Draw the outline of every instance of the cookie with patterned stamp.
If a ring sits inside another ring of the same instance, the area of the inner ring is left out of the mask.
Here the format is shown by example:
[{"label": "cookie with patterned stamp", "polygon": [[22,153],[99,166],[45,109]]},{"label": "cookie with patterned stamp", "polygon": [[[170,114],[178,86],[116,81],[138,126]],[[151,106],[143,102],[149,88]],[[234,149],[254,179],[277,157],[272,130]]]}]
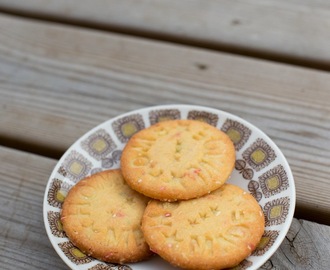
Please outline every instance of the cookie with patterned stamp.
[{"label": "cookie with patterned stamp", "polygon": [[120,170],[109,170],[95,174],[80,181],[70,190],[64,201],[61,213],[61,221],[63,229],[70,240],[80,250],[87,255],[107,262],[118,263],[136,262],[147,258],[151,253],[147,244],[144,239],[141,229],[141,219],[146,206],[149,199],[142,195],[131,189],[124,180]]},{"label": "cookie with patterned stamp", "polygon": [[235,148],[230,138],[223,132],[209,124],[200,121],[192,120],[172,120],[158,123],[140,131],[131,137],[123,150],[121,158],[121,167],[124,178],[131,187],[141,193],[149,197],[165,201],[185,200],[202,196],[218,188],[225,183],[230,176],[233,170],[235,162]]},{"label": "cookie with patterned stamp", "polygon": [[205,196],[196,199],[174,202],[163,202],[156,200],[150,201],[145,211],[142,221],[142,230],[146,240],[152,250],[173,265],[186,269],[220,269],[232,267],[237,265],[246,258],[255,250],[263,234],[265,225],[264,216],[261,208],[255,199],[248,193],[239,187],[231,184],[224,184],[222,187]]}]

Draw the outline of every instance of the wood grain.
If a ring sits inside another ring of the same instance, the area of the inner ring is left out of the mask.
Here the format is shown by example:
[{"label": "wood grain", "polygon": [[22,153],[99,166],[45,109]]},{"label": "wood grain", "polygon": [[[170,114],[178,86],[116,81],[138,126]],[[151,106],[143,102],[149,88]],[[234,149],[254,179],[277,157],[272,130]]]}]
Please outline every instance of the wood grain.
[{"label": "wood grain", "polygon": [[128,0],[124,1],[106,0],[82,0],[78,2],[74,0],[0,0],[0,10],[36,17],[48,20],[54,20],[92,27],[161,39],[207,47],[215,49],[261,57],[317,67],[330,70],[330,52],[328,48],[330,36],[329,28],[330,24],[330,3],[325,0],[310,1],[306,0],[262,0],[241,0],[237,1],[225,0],[221,1],[207,0],[195,0],[183,1],[169,0],[165,1],[159,0]]},{"label": "wood grain", "polygon": [[[7,148],[0,146],[0,172],[0,204],[1,208],[0,217],[0,257],[1,269],[7,270],[28,269],[63,270],[68,268],[52,248],[45,231],[43,222],[42,207],[44,192],[49,177],[56,163],[56,160]],[[286,238],[279,249],[271,258],[262,269],[276,269],[268,266],[272,266],[278,269],[326,269],[330,263],[329,253],[330,227],[303,220],[294,219]]]},{"label": "wood grain", "polygon": [[48,179],[51,172],[57,161],[46,158],[13,150],[5,147],[0,147],[0,169],[1,173],[0,178],[0,259],[1,269],[43,269],[47,270],[54,269],[68,269],[61,260],[52,247],[48,239],[44,226],[42,212],[43,196]]},{"label": "wood grain", "polygon": [[0,45],[0,114],[0,137],[3,143],[13,147],[24,144],[28,151],[52,155],[53,150],[58,158],[77,138],[94,126],[116,115],[138,108],[159,104],[180,103],[204,105],[230,112],[244,118],[267,133],[283,151],[292,167],[297,187],[297,217],[330,224],[330,189],[328,177],[330,173],[330,146],[327,141],[330,130],[330,93],[328,89],[330,78],[328,73],[282,65],[182,46],[177,46],[114,34],[110,34],[59,25],[34,22],[28,20],[2,15],[0,19],[0,34],[3,38]]},{"label": "wood grain", "polygon": [[329,240],[330,242],[329,226],[325,227],[315,223],[302,220],[294,219],[289,231],[286,237],[278,250],[261,269],[292,269],[296,270],[319,269],[327,269],[330,264],[330,259],[328,255],[330,251]]}]

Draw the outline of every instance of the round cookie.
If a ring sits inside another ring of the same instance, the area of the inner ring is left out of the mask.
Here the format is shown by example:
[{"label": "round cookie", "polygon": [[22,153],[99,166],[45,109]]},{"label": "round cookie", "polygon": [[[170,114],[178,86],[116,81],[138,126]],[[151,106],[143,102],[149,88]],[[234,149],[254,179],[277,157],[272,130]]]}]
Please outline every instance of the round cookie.
[{"label": "round cookie", "polygon": [[131,189],[124,180],[120,170],[110,170],[95,174],[78,182],[69,192],[64,201],[61,214],[61,221],[65,232],[72,243],[76,246],[84,253],[88,255],[107,262],[118,263],[136,262],[147,258],[151,253],[148,246],[145,241],[141,229],[141,222],[142,216],[148,201],[146,197]]},{"label": "round cookie", "polygon": [[158,123],[140,131],[132,136],[123,150],[121,158],[121,167],[124,178],[131,187],[141,193],[152,198],[164,201],[184,200],[198,197],[206,194],[220,187],[229,177],[234,167],[235,159],[235,148],[230,138],[225,133],[214,127],[204,122],[193,120],[172,120]]},{"label": "round cookie", "polygon": [[150,201],[145,211],[142,222],[142,229],[146,240],[152,250],[173,265],[186,269],[220,269],[234,267],[251,254],[258,244],[263,234],[265,225],[263,212],[254,197],[247,193],[239,187],[231,184],[224,184],[221,188],[203,197],[196,199],[171,203],[154,200]]}]

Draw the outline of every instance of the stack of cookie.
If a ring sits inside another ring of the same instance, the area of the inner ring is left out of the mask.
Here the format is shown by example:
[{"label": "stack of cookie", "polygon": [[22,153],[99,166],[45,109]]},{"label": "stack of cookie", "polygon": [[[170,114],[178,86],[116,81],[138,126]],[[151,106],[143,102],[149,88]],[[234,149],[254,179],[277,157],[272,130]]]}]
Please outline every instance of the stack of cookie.
[{"label": "stack of cookie", "polygon": [[235,266],[250,254],[256,247],[260,240],[264,230],[264,217],[260,207],[253,197],[237,186],[226,183],[233,170],[235,162],[235,148],[229,137],[218,129],[206,123],[192,120],[174,120],[159,123],[137,133],[129,140],[122,153],[120,170],[105,171],[82,180],[72,188],[64,202],[61,217],[64,229],[71,241],[85,253],[103,261],[119,263],[135,262],[146,259],[152,254],[151,250],[172,264],[185,269],[221,269]]}]

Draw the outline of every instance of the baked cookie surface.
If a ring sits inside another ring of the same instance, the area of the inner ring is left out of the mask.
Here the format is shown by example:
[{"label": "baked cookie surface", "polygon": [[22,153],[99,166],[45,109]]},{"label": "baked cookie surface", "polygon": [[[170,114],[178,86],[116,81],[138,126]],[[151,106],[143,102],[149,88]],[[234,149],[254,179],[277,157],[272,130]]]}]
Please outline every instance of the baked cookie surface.
[{"label": "baked cookie surface", "polygon": [[129,140],[122,153],[121,162],[121,167],[124,178],[132,188],[149,197],[156,199],[169,201],[184,200],[199,197],[220,187],[229,177],[234,167],[235,159],[235,149],[233,144],[229,137],[223,132],[216,128],[204,122],[193,120],[173,120],[158,123],[137,133]]},{"label": "baked cookie surface", "polygon": [[186,269],[221,269],[235,266],[252,253],[258,244],[264,232],[264,215],[258,203],[254,198],[239,187],[229,184],[224,184],[221,188],[203,197],[186,201],[174,202],[162,202],[155,200],[150,201],[144,213],[142,224],[142,229],[146,240],[153,251],[174,265]]},{"label": "baked cookie surface", "polygon": [[127,185],[122,176],[120,170],[110,170],[95,174],[78,182],[69,192],[64,201],[61,216],[61,220],[64,230],[71,242],[83,252],[88,255],[107,262],[118,263],[122,263],[139,261],[148,257],[151,253],[148,246],[145,241],[141,229],[141,219],[146,206],[149,199],[133,190]]}]

